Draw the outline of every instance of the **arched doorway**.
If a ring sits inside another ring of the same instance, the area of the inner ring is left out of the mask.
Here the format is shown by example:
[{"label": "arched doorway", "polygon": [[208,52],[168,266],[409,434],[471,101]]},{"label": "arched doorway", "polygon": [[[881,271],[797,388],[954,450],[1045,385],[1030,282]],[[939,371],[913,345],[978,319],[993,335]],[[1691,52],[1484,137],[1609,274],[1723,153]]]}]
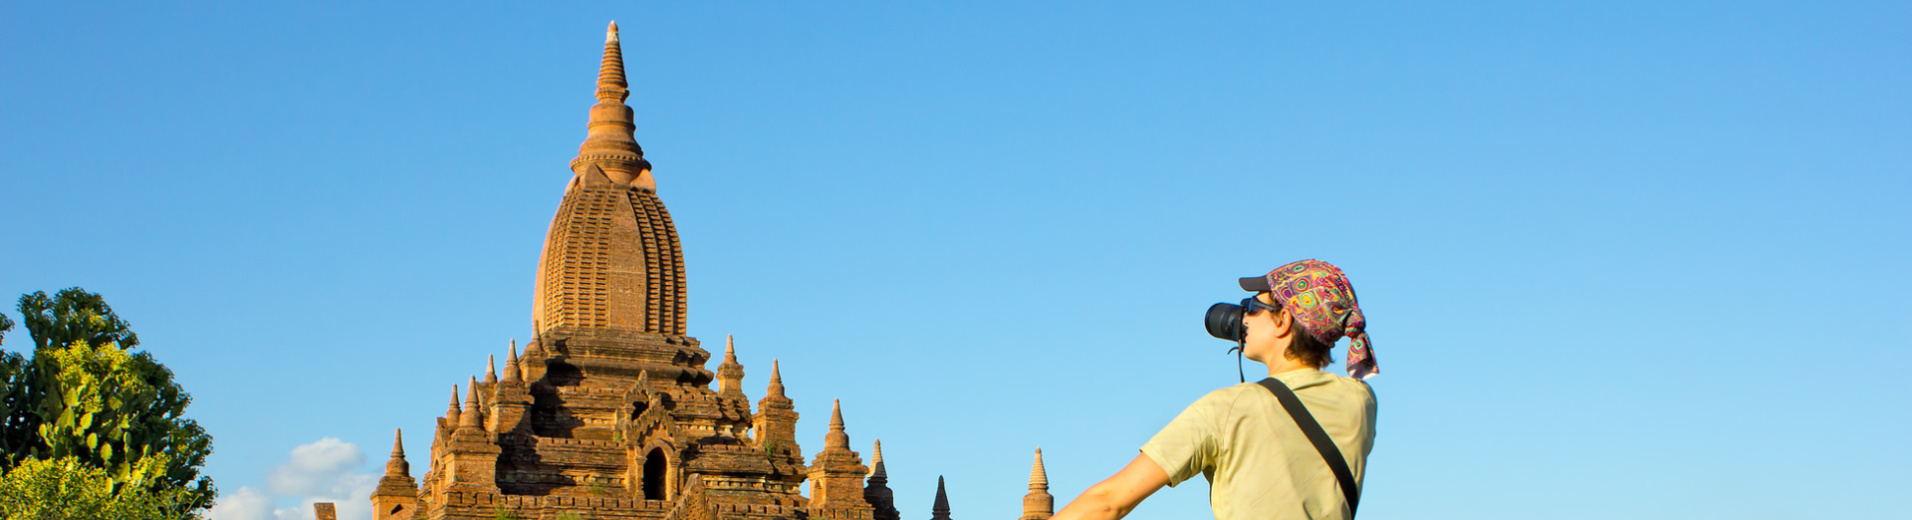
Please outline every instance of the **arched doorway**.
[{"label": "arched doorway", "polygon": [[655,448],[646,455],[643,470],[643,495],[645,500],[666,500],[666,482],[668,470],[668,464],[664,451],[660,448]]}]

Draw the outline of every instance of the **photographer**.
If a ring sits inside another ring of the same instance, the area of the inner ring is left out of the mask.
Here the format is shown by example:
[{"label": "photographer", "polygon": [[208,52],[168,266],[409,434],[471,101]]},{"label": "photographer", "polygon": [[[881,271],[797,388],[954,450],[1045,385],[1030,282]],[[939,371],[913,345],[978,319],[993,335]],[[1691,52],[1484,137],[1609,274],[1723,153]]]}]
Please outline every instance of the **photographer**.
[{"label": "photographer", "polygon": [[[1262,277],[1241,278],[1240,287],[1257,294],[1238,305],[1218,304],[1210,309],[1206,324],[1212,336],[1237,341],[1243,357],[1267,365],[1269,379],[1215,390],[1190,405],[1142,447],[1141,453],[1119,472],[1085,491],[1051,520],[1119,519],[1162,486],[1173,486],[1199,473],[1211,482],[1211,509],[1218,520],[1353,518],[1359,498],[1360,483],[1375,434],[1376,402],[1371,388],[1360,380],[1378,373],[1353,288],[1338,267],[1314,259],[1284,265]],[[1324,373],[1335,341],[1348,336],[1347,377]]]}]

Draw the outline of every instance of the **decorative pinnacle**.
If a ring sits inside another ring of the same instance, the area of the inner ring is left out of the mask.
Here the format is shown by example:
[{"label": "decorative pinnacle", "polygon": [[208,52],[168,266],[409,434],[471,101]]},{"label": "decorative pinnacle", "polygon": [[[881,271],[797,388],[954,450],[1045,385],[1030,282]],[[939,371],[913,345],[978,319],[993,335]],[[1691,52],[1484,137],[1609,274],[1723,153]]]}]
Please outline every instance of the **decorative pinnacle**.
[{"label": "decorative pinnacle", "polygon": [[519,367],[519,359],[514,338],[509,345],[508,356],[503,381],[511,383],[520,383],[522,379]]},{"label": "decorative pinnacle", "polygon": [[602,101],[607,100],[608,95],[616,95],[614,102],[622,103],[628,94],[623,88],[628,86],[625,77],[617,26],[613,20],[607,27],[607,35],[604,54],[601,63],[598,98]]},{"label": "decorative pinnacle", "polygon": [[387,465],[387,476],[409,476],[409,465],[405,458],[405,454],[403,449],[402,430],[395,430],[395,437],[393,451]]},{"label": "decorative pinnacle", "polygon": [[950,510],[944,483],[944,478],[939,475],[937,491],[934,501],[932,511],[932,520],[950,520]]},{"label": "decorative pinnacle", "polygon": [[734,350],[734,336],[727,335],[726,348],[723,361],[719,366],[717,372],[720,385],[720,393],[731,396],[742,396],[741,382],[745,374],[742,366],[737,360]]},{"label": "decorative pinnacle", "polygon": [[771,376],[767,393],[769,397],[785,398],[785,388],[780,375],[780,368],[778,360],[773,359],[773,372]]},{"label": "decorative pinnacle", "polygon": [[826,449],[835,448],[839,448],[848,449],[849,439],[845,427],[841,412],[840,400],[833,400],[833,408],[829,431],[826,435]]},{"label": "decorative pinnacle", "polygon": [[487,355],[487,366],[484,383],[488,384],[495,384],[498,380],[495,359],[495,355]]},{"label": "decorative pinnacle", "polygon": [[885,465],[882,454],[880,439],[875,440],[873,459],[871,465],[871,470],[870,479],[880,483],[887,483],[887,477]]},{"label": "decorative pinnacle", "polygon": [[455,427],[461,420],[461,410],[459,404],[459,389],[458,385],[454,385],[450,403],[446,416],[447,422]]},{"label": "decorative pinnacle", "polygon": [[1046,471],[1042,457],[1041,449],[1038,447],[1035,452],[1035,456],[1030,479],[1029,486],[1029,491],[1046,491],[1048,488],[1048,481],[1046,475]]},{"label": "decorative pinnacle", "polygon": [[607,36],[597,84],[596,103],[590,111],[587,136],[571,166],[575,173],[582,175],[594,164],[615,182],[646,188],[655,188],[647,174],[651,165],[644,159],[642,149],[634,140],[633,111],[624,103],[629,94],[616,24],[612,22],[607,28]]},{"label": "decorative pinnacle", "polygon": [[460,429],[466,426],[478,426],[481,424],[480,417],[480,412],[481,408],[480,404],[476,378],[472,377],[467,390],[465,405],[466,412],[461,415],[459,423]]}]

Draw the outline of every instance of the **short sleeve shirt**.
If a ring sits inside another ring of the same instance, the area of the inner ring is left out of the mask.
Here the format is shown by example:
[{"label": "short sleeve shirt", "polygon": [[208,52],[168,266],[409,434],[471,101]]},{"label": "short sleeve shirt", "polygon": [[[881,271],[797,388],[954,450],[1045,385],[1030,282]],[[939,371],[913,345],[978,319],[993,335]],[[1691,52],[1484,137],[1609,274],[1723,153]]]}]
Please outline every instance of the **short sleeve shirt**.
[{"label": "short sleeve shirt", "polygon": [[[1270,391],[1253,382],[1214,391],[1191,404],[1140,449],[1167,473],[1172,487],[1200,473],[1211,483],[1211,506],[1217,520],[1347,518],[1346,499],[1327,463]],[[1283,372],[1274,376],[1292,389],[1344,455],[1358,485],[1363,479],[1366,459],[1375,439],[1376,403],[1372,389],[1360,381],[1311,368]]]}]

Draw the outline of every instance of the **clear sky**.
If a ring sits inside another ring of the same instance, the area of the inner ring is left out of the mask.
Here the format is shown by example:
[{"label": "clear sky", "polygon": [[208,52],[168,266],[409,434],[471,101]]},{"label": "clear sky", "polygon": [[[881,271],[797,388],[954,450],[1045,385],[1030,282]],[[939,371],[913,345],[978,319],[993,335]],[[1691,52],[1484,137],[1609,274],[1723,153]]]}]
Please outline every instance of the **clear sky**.
[{"label": "clear sky", "polygon": [[[957,519],[1016,517],[1034,448],[1042,446],[1059,505],[1123,465],[1160,426],[1204,392],[1237,383],[1226,343],[1206,337],[1198,320],[1208,304],[1242,297],[1233,280],[1310,256],[1342,265],[1360,292],[1378,357],[1379,434],[1368,472],[1361,518],[1883,518],[1912,516],[1907,368],[1912,281],[1912,5],[1904,2],[1687,2],[1245,3],[978,2],[524,3],[78,3],[6,0],[0,10],[0,297],[77,285],[103,294],[196,399],[189,412],[216,437],[208,470],[222,492],[221,518],[268,518],[319,498],[359,501],[401,427],[421,476],[431,424],[457,385],[529,331],[533,268],[584,131],[606,21],[620,22],[640,141],[682,237],[690,278],[690,331],[713,349],[734,333],[753,399],[778,358],[810,452],[820,448],[832,398],[840,398],[855,448],[880,438],[904,518],[927,518],[937,475],[945,475]],[[1199,479],[1148,500],[1133,518],[1207,518],[1206,486]]]}]

